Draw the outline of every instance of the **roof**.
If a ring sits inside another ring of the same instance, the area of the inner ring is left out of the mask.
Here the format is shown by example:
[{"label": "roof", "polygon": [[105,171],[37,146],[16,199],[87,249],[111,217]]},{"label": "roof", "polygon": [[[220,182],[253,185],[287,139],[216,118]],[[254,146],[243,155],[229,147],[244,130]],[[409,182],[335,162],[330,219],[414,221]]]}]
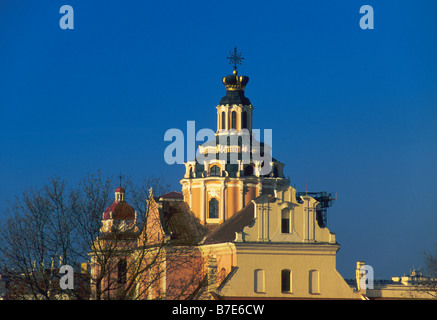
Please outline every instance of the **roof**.
[{"label": "roof", "polygon": [[235,104],[240,105],[251,105],[250,101],[244,94],[244,90],[250,78],[246,76],[238,76],[235,74],[232,75],[229,75],[223,78],[222,81],[226,88],[226,95],[221,100],[219,104],[222,105],[230,105]]},{"label": "roof", "polygon": [[165,233],[170,236],[170,241],[176,245],[195,245],[199,243],[207,233],[208,229],[201,224],[199,220],[190,209],[186,202],[178,201],[177,202],[171,201],[163,201],[161,209],[161,223]]},{"label": "roof", "polygon": [[221,105],[234,105],[232,104],[241,105],[251,105],[251,103],[249,99],[244,95],[244,91],[240,90],[236,91],[227,91],[225,96],[221,98],[220,102],[218,103]]},{"label": "roof", "polygon": [[[130,205],[123,201],[115,201],[109,206],[108,206],[104,212],[103,216],[103,220],[111,219],[118,220],[134,220],[135,218],[135,211]],[[112,217],[111,218],[111,213],[112,213]]]},{"label": "roof", "polygon": [[159,199],[161,200],[166,199],[183,200],[184,198],[184,197],[182,193],[174,191],[172,191],[170,192],[160,196]]},{"label": "roof", "polygon": [[236,232],[241,232],[244,227],[251,225],[254,219],[254,206],[253,202],[251,202],[241,210],[233,215],[232,217],[227,220],[216,229],[212,232],[204,239],[203,244],[214,244],[219,243],[230,242],[234,240]]},{"label": "roof", "polygon": [[121,187],[119,187],[114,191],[116,192],[125,193],[125,189],[124,188],[120,186]]}]

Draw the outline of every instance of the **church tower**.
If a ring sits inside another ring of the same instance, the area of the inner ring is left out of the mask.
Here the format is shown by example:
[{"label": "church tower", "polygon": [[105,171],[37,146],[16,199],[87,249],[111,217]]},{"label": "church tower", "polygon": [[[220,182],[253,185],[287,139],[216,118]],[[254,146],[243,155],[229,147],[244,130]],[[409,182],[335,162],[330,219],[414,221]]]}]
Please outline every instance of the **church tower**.
[{"label": "church tower", "polygon": [[120,186],[115,191],[115,199],[113,203],[107,207],[102,216],[102,226],[99,231],[104,234],[114,233],[121,232],[138,232],[137,221],[137,214],[133,208],[125,201],[125,189]]},{"label": "church tower", "polygon": [[245,95],[245,89],[249,81],[249,77],[238,74],[237,67],[241,62],[242,58],[235,48],[233,54],[228,58],[234,67],[233,74],[223,77],[222,81],[226,89],[226,95],[222,98],[217,106],[217,130],[215,134],[215,140],[206,142],[199,147],[199,156],[194,160],[185,162],[186,173],[181,181],[184,199],[194,213],[200,220],[202,224],[216,225],[222,223],[228,219],[235,213],[242,209],[252,200],[262,194],[274,194],[276,189],[289,184],[288,180],[284,178],[283,171],[284,164],[271,157],[271,146],[259,141],[257,136],[261,132],[253,127],[253,107],[250,101]]}]

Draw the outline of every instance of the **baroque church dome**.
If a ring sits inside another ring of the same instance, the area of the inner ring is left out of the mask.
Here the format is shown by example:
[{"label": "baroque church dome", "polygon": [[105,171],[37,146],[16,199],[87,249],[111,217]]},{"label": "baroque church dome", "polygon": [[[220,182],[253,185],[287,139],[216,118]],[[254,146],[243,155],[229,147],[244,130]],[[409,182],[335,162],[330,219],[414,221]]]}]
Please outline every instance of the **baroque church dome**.
[{"label": "baroque church dome", "polygon": [[107,207],[103,214],[103,220],[113,219],[114,220],[135,220],[135,210],[128,204],[124,201],[125,192],[124,188],[118,187],[115,191],[115,199],[113,203]]},{"label": "baroque church dome", "polygon": [[241,105],[251,105],[250,100],[245,96],[244,92],[245,88],[249,81],[249,77],[245,76],[238,76],[237,70],[234,70],[233,74],[223,77],[222,81],[225,86],[226,90],[226,95],[220,100],[220,105],[234,105],[232,104]]}]

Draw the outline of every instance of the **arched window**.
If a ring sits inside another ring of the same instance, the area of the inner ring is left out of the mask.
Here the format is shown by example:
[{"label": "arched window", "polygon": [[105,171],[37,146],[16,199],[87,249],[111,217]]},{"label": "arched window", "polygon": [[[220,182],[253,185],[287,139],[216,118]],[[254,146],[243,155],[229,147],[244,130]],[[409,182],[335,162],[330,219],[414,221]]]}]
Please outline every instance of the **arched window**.
[{"label": "arched window", "polygon": [[221,114],[221,129],[224,129],[222,130],[226,129],[226,113],[223,111]]},{"label": "arched window", "polygon": [[209,202],[209,213],[208,217],[212,219],[214,219],[218,218],[218,202],[216,198],[212,198]]},{"label": "arched window", "polygon": [[247,111],[243,111],[242,116],[242,127],[243,129],[247,129]]},{"label": "arched window", "polygon": [[286,293],[290,293],[291,291],[291,282],[292,284],[291,272],[290,270],[284,269],[285,270],[281,270],[281,292]]},{"label": "arched window", "polygon": [[256,269],[254,272],[254,291],[258,293],[262,293],[265,292],[265,271],[261,269]]},{"label": "arched window", "polygon": [[231,127],[232,129],[236,129],[236,123],[237,113],[234,111],[232,111],[231,116]]},{"label": "arched window", "polygon": [[126,269],[127,265],[125,260],[120,260],[118,263],[117,267],[118,277],[117,279],[118,283],[126,283]]},{"label": "arched window", "polygon": [[319,271],[317,270],[310,270],[309,273],[309,293],[314,294],[318,294],[320,293],[319,278]]},{"label": "arched window", "polygon": [[221,171],[220,173],[220,167],[216,165],[215,165],[211,167],[210,172],[210,176],[220,176],[221,174],[220,175]]},{"label": "arched window", "polygon": [[254,174],[254,167],[251,165],[247,165],[244,170],[244,176],[253,176]]},{"label": "arched window", "polygon": [[281,233],[290,233],[291,231],[290,215],[290,211],[288,208],[284,208],[281,212]]}]

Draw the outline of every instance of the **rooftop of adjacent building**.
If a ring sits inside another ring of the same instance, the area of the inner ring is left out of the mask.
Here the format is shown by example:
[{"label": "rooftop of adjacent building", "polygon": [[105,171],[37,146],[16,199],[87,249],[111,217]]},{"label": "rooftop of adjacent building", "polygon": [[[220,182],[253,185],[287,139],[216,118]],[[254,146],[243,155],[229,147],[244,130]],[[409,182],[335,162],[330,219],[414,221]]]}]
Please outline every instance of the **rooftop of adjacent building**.
[{"label": "rooftop of adjacent building", "polygon": [[[409,287],[419,285],[425,283],[429,281],[435,281],[437,280],[425,275],[421,271],[415,270],[414,266],[408,275],[398,276],[394,276],[389,279],[382,279],[378,278],[373,280],[373,285],[374,289],[382,289],[391,287],[395,286],[402,287]],[[344,279],[351,287],[356,288],[357,283],[357,279]]]}]

